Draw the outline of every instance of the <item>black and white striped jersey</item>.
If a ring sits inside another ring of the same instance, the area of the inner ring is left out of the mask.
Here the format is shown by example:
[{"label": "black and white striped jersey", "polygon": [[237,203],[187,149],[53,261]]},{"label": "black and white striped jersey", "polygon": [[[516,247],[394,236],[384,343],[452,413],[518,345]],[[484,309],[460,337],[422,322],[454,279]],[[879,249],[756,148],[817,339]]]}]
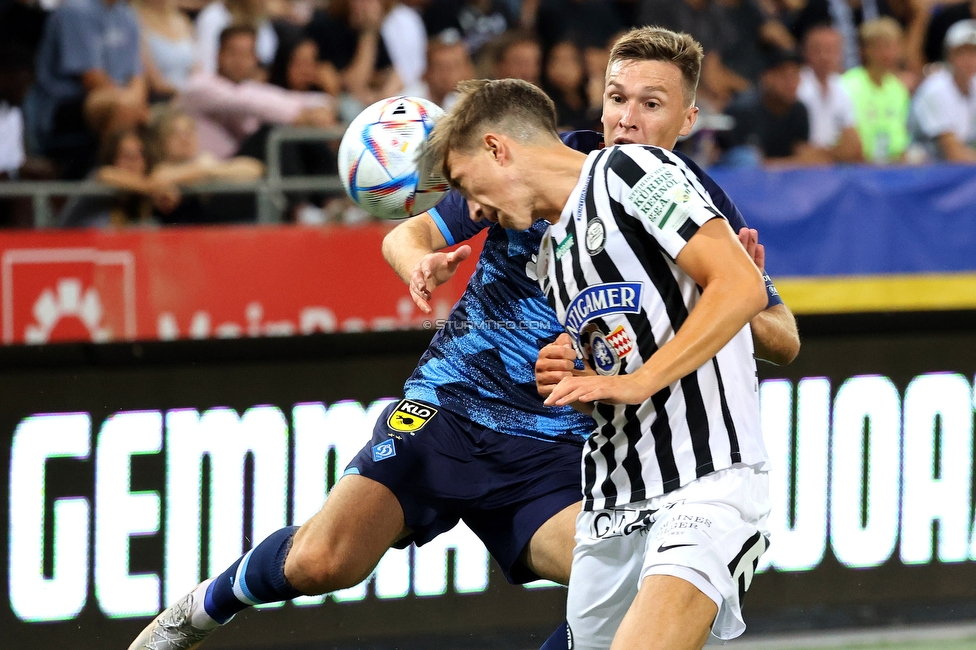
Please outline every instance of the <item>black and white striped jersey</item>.
[{"label": "black and white striped jersey", "polygon": [[[558,222],[551,226],[540,247],[538,275],[542,288],[579,352],[600,375],[633,373],[675,335],[700,297],[700,287],[673,261],[702,224],[720,216],[698,179],[678,157],[655,146],[623,145],[591,153]],[[640,405],[597,404],[594,413],[597,428],[589,438],[583,459],[584,509],[595,510],[636,502],[670,492],[700,477],[738,463],[761,466],[768,464],[759,422],[758,385],[751,332],[748,324],[709,362]]]}]

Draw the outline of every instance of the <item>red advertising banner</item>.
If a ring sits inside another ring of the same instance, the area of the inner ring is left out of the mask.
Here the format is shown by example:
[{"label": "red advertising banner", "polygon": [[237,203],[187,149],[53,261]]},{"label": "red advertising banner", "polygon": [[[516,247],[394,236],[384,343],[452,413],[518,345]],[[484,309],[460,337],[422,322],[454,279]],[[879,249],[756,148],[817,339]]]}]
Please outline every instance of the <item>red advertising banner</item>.
[{"label": "red advertising banner", "polygon": [[422,327],[424,322],[444,318],[463,291],[478,256],[472,255],[459,269],[457,276],[434,292],[434,314],[425,315],[413,304],[406,286],[381,257],[381,243],[390,226],[380,224],[354,228],[311,228],[296,226],[204,228],[112,231],[37,231],[0,233],[0,308],[2,312],[2,343],[8,344],[86,341],[158,340],[282,336],[320,332],[400,329]]}]

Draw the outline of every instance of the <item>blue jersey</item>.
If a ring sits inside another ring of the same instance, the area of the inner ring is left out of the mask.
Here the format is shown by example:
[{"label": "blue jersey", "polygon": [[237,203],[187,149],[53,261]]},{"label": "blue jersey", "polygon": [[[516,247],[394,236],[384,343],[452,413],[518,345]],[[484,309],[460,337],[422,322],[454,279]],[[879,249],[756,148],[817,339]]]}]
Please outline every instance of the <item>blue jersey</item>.
[{"label": "blue jersey", "polygon": [[[550,224],[541,220],[525,231],[508,230],[484,220],[471,221],[466,201],[454,190],[429,213],[450,246],[469,239],[487,227],[489,231],[479,261],[465,291],[442,328],[436,334],[405,387],[405,397],[438,405],[485,427],[504,434],[580,442],[589,436],[595,425],[593,420],[569,407],[546,407],[535,386],[534,365],[540,349],[565,331],[541,291],[534,270],[539,245]],[[745,226],[744,218],[723,190],[692,162],[681,157],[699,177],[715,204],[736,231]],[[579,151],[588,153],[602,146],[602,135],[589,130],[562,134],[563,142]],[[781,302],[769,281],[770,305]]]}]

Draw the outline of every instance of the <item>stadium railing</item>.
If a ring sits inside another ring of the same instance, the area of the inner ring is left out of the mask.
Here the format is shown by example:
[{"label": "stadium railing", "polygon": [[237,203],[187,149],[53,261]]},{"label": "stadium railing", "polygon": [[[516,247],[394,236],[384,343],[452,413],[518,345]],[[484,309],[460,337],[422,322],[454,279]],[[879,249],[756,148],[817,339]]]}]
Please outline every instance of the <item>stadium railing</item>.
[{"label": "stadium railing", "polygon": [[[337,127],[326,130],[308,127],[277,126],[270,131],[266,146],[266,176],[259,180],[245,183],[227,182],[213,182],[181,186],[181,192],[188,195],[201,194],[252,193],[257,197],[258,213],[258,222],[264,224],[282,223],[287,203],[286,194],[290,192],[322,192],[328,194],[337,194],[343,191],[339,176],[295,176],[283,177],[281,173],[281,143],[288,142],[334,141],[341,138],[345,128]],[[39,228],[50,228],[58,225],[51,204],[52,197],[103,196],[113,196],[118,190],[93,181],[16,181],[0,182],[0,198],[28,197],[32,200],[34,227]]]}]

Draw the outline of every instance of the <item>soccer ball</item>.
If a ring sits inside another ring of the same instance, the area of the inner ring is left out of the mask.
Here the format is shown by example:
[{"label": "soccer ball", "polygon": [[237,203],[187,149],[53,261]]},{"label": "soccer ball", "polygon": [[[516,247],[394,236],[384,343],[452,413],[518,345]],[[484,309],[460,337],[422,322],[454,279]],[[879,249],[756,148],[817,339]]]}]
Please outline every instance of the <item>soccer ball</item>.
[{"label": "soccer ball", "polygon": [[427,159],[421,157],[436,120],[444,114],[443,110],[432,102],[421,98],[400,96],[381,100],[364,109],[349,125],[341,141],[338,153],[339,175],[346,192],[364,210],[382,219],[399,219],[422,213],[434,207],[448,190],[449,186],[439,169],[435,170]]}]

